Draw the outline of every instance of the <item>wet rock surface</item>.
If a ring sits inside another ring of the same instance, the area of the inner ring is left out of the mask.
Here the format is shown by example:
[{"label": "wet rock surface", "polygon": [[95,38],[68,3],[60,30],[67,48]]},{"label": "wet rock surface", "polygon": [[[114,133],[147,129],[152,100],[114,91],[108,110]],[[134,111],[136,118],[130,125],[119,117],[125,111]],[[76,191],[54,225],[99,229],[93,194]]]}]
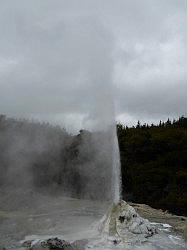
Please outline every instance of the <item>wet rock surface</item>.
[{"label": "wet rock surface", "polygon": [[6,250],[6,248],[1,246],[0,245],[0,250]]},{"label": "wet rock surface", "polygon": [[144,218],[148,219],[151,222],[155,222],[159,223],[168,224],[172,226],[171,230],[172,230],[173,233],[178,233],[176,234],[182,235],[183,238],[187,240],[187,217],[182,216],[178,216],[170,213],[168,211],[164,211],[160,209],[155,209],[149,206],[150,205],[142,204],[130,203],[131,206],[134,207],[138,214]]},{"label": "wet rock surface", "polygon": [[71,243],[66,240],[62,239],[59,237],[49,237],[45,239],[31,239],[23,241],[22,246],[22,247],[27,249],[28,250],[67,250],[81,250],[85,249],[85,245],[89,242],[86,240],[79,240],[72,242]]},{"label": "wet rock surface", "polygon": [[[75,250],[88,250],[92,249],[97,250],[128,250],[146,250],[183,250],[187,249],[185,243],[173,229],[174,221],[178,228],[180,225],[185,226],[186,221],[185,218],[180,218],[176,216],[172,216],[151,208],[143,204],[140,210],[140,205],[134,207],[138,214],[144,218],[148,218],[153,223],[149,223],[158,231],[158,234],[154,234],[150,237],[145,237],[146,234],[136,233],[136,226],[126,228],[124,222],[129,221],[128,226],[130,226],[130,222],[128,218],[128,213],[117,214],[115,221],[114,228],[111,220],[110,230],[117,228],[116,237],[103,232],[104,227],[102,231],[98,231],[98,223],[101,227],[103,221],[102,219],[109,206],[109,203],[105,203],[86,200],[80,200],[64,197],[50,197],[42,195],[35,195],[32,202],[27,206],[20,205],[20,207],[15,206],[12,196],[5,194],[1,194],[0,199],[0,250],[28,250],[28,247],[23,247],[22,240],[26,241],[31,240],[45,240],[53,238],[58,238],[70,243]],[[120,235],[124,236],[122,242]],[[25,201],[29,195],[24,198]],[[108,216],[105,216],[105,221]],[[168,227],[169,223],[172,226]]]},{"label": "wet rock surface", "polygon": [[106,245],[108,244],[114,247],[123,247],[123,244],[127,244],[130,243],[134,245],[138,243],[146,242],[148,238],[156,234],[157,232],[156,228],[146,219],[144,219],[136,212],[134,208],[124,201],[122,201],[119,203],[114,205],[110,208],[108,212],[99,223],[98,227],[100,234],[94,239],[83,243],[80,239],[79,243],[75,242],[71,243],[63,239],[57,237],[53,237],[45,239],[34,239],[25,241],[23,245],[29,250],[40,250],[45,249],[49,250],[53,249],[60,250],[79,250],[93,248],[101,247],[102,245]]}]

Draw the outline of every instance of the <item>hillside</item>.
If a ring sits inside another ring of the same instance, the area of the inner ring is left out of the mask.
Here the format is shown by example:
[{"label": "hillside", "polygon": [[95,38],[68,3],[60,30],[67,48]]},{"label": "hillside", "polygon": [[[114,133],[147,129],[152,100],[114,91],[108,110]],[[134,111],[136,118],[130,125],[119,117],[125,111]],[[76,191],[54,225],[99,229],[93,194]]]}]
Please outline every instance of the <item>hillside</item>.
[{"label": "hillside", "polygon": [[187,201],[187,118],[181,117],[176,121],[171,122],[169,119],[166,123],[161,122],[156,126],[141,125],[139,121],[136,127],[129,128],[119,124],[117,127],[121,158],[123,186],[123,195],[125,199],[135,202],[148,204],[156,208],[160,208],[165,209],[177,214],[186,215]]}]

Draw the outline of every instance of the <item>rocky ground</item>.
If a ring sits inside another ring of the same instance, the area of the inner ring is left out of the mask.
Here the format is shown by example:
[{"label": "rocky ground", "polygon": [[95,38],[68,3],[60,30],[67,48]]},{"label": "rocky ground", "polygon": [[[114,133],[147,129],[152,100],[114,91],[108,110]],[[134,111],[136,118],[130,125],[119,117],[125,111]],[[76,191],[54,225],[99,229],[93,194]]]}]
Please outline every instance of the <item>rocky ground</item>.
[{"label": "rocky ground", "polygon": [[[4,193],[6,192],[0,192],[0,250],[6,248],[6,250],[16,250],[20,249],[20,241],[25,239],[26,236],[39,235],[39,237],[49,235],[54,235],[55,237],[59,235],[64,236],[64,239],[70,242],[81,239],[83,234],[85,239],[87,239],[92,236],[93,231],[95,227],[95,222],[99,222],[108,209],[109,205],[110,204],[85,200],[80,200],[57,196],[52,196],[37,194],[30,192],[21,192],[21,194],[12,192]],[[181,235],[187,240],[187,218],[170,214],[161,210],[157,210],[143,204],[131,204],[142,217],[148,219],[152,222],[165,223],[173,226],[171,228],[173,235]],[[157,242],[161,242],[171,234],[169,230],[164,237],[161,230],[161,239],[158,234],[154,238]],[[180,248],[176,247],[171,249],[184,249],[184,247]],[[157,248],[160,249],[167,249],[165,248]]]},{"label": "rocky ground", "polygon": [[186,240],[187,240],[187,217],[174,215],[160,209],[155,209],[150,207],[150,206],[143,204],[129,203],[130,205],[134,207],[137,212],[138,212],[140,216],[149,220],[152,222],[164,223],[168,224],[172,226],[172,230],[179,234]]},{"label": "rocky ground", "polygon": [[[56,237],[44,236],[47,238],[41,238],[41,236],[27,237],[23,243],[29,250],[52,249],[58,249],[71,250],[75,249],[80,250],[115,250],[138,250],[171,250],[169,249],[178,250],[182,250],[186,249],[185,241],[179,236],[179,232],[183,234],[183,239],[186,235],[185,232],[181,231],[181,225],[183,229],[186,225],[186,217],[175,216],[163,211],[154,209],[144,204],[131,204],[132,206],[122,200],[120,203],[110,207],[104,217],[99,221],[97,233],[91,236],[93,237],[82,240],[75,241],[70,243],[59,236],[55,238]],[[140,218],[139,214],[144,215],[144,218]],[[151,222],[147,221],[151,218]]]}]

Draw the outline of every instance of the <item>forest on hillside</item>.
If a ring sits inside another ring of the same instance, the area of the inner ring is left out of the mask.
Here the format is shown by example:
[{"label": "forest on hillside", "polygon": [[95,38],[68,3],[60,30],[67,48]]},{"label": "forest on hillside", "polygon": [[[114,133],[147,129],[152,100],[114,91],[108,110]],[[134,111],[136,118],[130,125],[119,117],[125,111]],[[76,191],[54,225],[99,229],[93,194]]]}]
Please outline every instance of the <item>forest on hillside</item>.
[{"label": "forest on hillside", "polygon": [[117,125],[118,138],[119,142],[121,158],[122,177],[123,187],[123,195],[124,199],[139,203],[146,203],[156,208],[160,208],[174,212],[172,213],[187,215],[187,118],[182,116],[177,120],[162,122],[161,120],[159,125],[141,125],[139,121],[137,125],[138,126],[129,128],[120,124]]},{"label": "forest on hillside", "polygon": [[[22,185],[26,188],[32,186],[35,190],[40,191],[44,189],[52,190],[56,193],[60,193],[64,192],[69,195],[80,198],[84,197],[93,199],[97,198],[101,199],[107,195],[109,186],[105,185],[110,175],[106,170],[111,161],[110,159],[106,160],[100,152],[102,147],[103,135],[81,130],[78,135],[72,135],[60,127],[51,125],[47,123],[42,123],[25,120],[17,120],[1,115],[0,120],[0,189],[8,186],[15,188]],[[119,143],[121,160],[123,195],[124,199],[132,202],[149,204],[154,207],[170,211],[177,214],[187,215],[186,206],[187,208],[187,118],[181,117],[177,120],[162,122],[158,125],[141,125],[139,121],[137,126],[129,128],[121,124],[117,124],[117,131]],[[103,187],[97,195],[94,189],[96,185],[92,185],[93,178],[97,185]]]}]

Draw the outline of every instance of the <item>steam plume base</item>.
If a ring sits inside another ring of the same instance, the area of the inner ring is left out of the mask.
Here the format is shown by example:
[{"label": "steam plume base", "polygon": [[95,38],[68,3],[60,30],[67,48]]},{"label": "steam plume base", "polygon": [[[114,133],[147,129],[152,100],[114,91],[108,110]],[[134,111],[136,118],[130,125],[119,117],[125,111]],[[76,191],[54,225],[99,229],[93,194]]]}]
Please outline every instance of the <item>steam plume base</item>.
[{"label": "steam plume base", "polygon": [[[82,249],[92,248],[94,249],[101,244],[110,243],[114,245],[120,245],[124,244],[124,245],[141,243],[147,241],[147,238],[157,233],[155,227],[151,225],[149,221],[140,217],[136,212],[134,208],[124,201],[121,201],[117,204],[112,205],[108,212],[102,219],[99,223],[98,227],[100,236],[90,240],[86,245],[85,239],[83,244],[81,245]],[[50,249],[51,244],[60,246],[54,249],[78,249],[80,248],[75,248],[76,242],[71,243],[71,244],[59,238],[47,237],[49,238],[43,239],[25,241],[24,245],[26,244],[29,250],[37,250],[45,248]]]}]

